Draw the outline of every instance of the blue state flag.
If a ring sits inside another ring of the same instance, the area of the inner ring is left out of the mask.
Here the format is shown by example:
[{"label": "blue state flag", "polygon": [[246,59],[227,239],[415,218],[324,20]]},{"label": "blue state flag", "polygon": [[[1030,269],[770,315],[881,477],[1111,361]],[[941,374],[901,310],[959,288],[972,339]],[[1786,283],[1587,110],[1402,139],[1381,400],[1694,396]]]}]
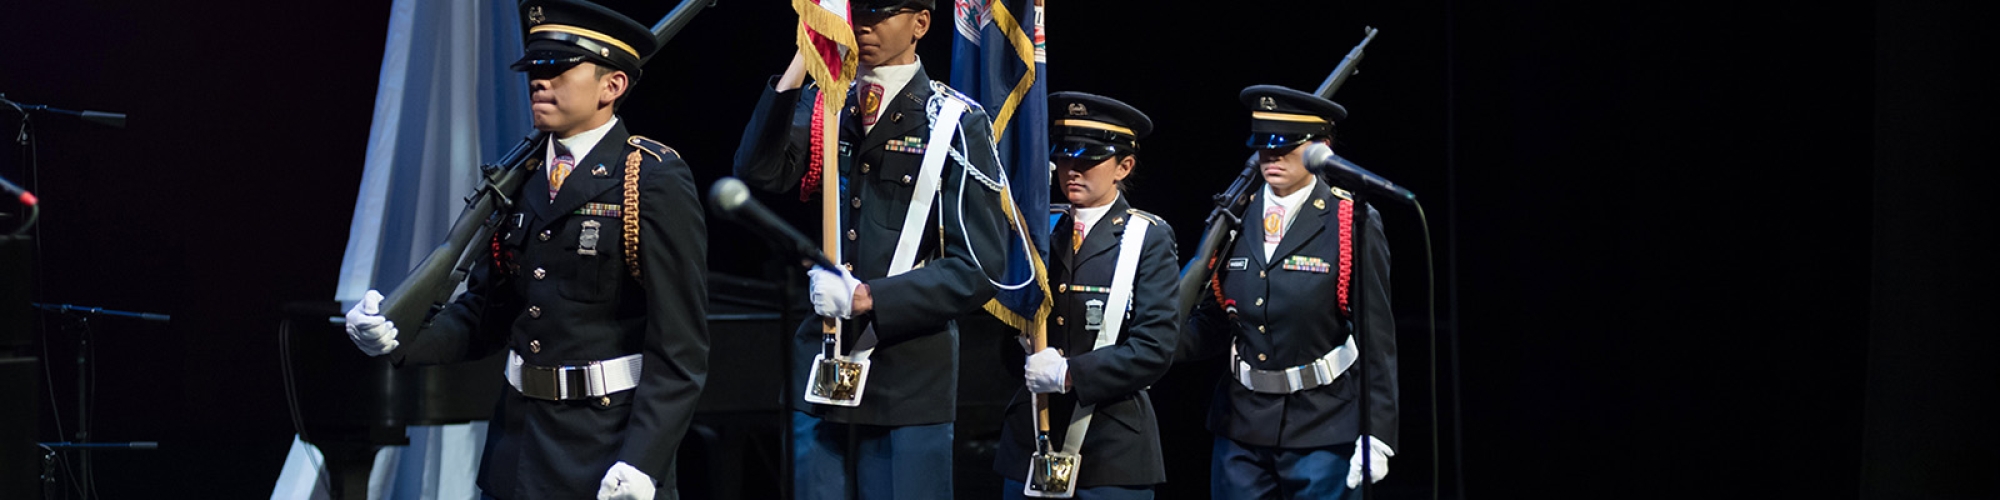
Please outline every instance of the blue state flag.
[{"label": "blue state flag", "polygon": [[1050,189],[1045,42],[1042,9],[1038,0],[957,0],[954,9],[955,31],[951,80],[952,87],[979,101],[994,121],[995,146],[1007,177],[1011,204],[1009,218],[1016,233],[1014,240],[1023,244],[1011,245],[1004,287],[988,310],[1009,324],[1025,330],[1030,318],[1039,318],[1037,310],[1046,315],[1047,301],[1046,277],[1040,256],[1047,254],[1050,231],[1049,204]]}]

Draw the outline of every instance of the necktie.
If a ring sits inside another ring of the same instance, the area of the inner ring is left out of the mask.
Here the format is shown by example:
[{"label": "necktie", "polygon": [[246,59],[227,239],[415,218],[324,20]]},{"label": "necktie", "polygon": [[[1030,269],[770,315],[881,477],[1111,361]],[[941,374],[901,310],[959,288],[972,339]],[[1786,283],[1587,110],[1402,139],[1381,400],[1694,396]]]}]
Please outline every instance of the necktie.
[{"label": "necktie", "polygon": [[1281,205],[1271,205],[1266,210],[1263,220],[1264,242],[1268,244],[1273,244],[1281,242],[1284,225],[1286,209]]},{"label": "necktie", "polygon": [[1072,253],[1079,251],[1082,242],[1085,236],[1084,231],[1085,226],[1083,222],[1079,220],[1076,220],[1073,227]]},{"label": "necktie", "polygon": [[555,146],[557,155],[555,159],[555,163],[550,169],[549,197],[553,202],[563,182],[575,166],[575,160],[568,149],[557,142]]}]

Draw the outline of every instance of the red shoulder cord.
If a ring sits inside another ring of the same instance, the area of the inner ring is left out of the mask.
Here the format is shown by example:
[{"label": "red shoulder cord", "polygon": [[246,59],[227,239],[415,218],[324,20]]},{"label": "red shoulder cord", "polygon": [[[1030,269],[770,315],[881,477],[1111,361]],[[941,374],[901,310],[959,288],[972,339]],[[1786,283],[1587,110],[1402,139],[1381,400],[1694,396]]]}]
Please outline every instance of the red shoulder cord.
[{"label": "red shoulder cord", "polygon": [[1349,292],[1353,260],[1353,229],[1352,225],[1353,205],[1351,200],[1340,200],[1338,209],[1340,249],[1339,258],[1339,272],[1337,284],[1337,294],[1339,307],[1342,314],[1351,316],[1352,312],[1349,305]]},{"label": "red shoulder cord", "polygon": [[1219,254],[1211,257],[1207,264],[1211,275],[1211,279],[1209,284],[1216,301],[1228,315],[1230,318],[1235,319],[1238,314],[1235,301],[1225,298],[1219,276],[1214,273],[1215,269],[1215,265],[1219,258]]},{"label": "red shoulder cord", "polygon": [[824,138],[821,132],[824,124],[824,92],[816,95],[811,123],[812,131],[809,135],[811,139],[810,143],[809,166],[802,179],[799,191],[800,198],[802,202],[810,201],[812,194],[817,193],[821,180],[825,160],[823,156]]},{"label": "red shoulder cord", "polygon": [[511,259],[507,252],[503,250],[501,235],[496,231],[491,239],[490,250],[494,265],[503,272],[510,272],[507,268],[508,263]]}]

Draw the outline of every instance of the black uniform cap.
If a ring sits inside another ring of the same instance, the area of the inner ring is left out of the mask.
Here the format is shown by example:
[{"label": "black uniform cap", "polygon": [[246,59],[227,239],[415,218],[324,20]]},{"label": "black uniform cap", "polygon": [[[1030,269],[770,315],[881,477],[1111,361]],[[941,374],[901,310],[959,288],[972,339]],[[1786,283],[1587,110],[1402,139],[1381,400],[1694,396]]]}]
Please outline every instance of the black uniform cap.
[{"label": "black uniform cap", "polygon": [[1136,108],[1114,99],[1082,92],[1056,92],[1048,95],[1048,105],[1052,115],[1052,159],[1069,158],[1097,161],[1116,155],[1136,153],[1139,148],[1137,140],[1149,134],[1153,126],[1149,118]]},{"label": "black uniform cap", "polygon": [[1316,138],[1332,136],[1334,122],[1346,119],[1347,112],[1343,106],[1313,94],[1273,85],[1253,85],[1242,90],[1238,99],[1252,111],[1251,133],[1246,146],[1255,149],[1279,149],[1294,146]]},{"label": "black uniform cap", "polygon": [[627,72],[636,80],[642,64],[657,48],[657,42],[649,28],[611,9],[581,0],[526,0],[520,3],[522,21],[526,27],[524,42],[525,55],[509,67],[517,71],[525,71],[538,66],[567,67],[587,60]]},{"label": "black uniform cap", "polygon": [[884,16],[895,13],[900,10],[906,8],[926,10],[935,10],[935,0],[857,0],[850,4],[853,16]]}]

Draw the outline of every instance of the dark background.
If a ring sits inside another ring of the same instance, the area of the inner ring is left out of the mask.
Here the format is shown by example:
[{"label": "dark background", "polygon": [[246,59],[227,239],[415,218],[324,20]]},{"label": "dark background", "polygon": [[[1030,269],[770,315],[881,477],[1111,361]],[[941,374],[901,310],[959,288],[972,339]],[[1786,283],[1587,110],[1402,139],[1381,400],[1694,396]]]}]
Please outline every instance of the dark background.
[{"label": "dark background", "polygon": [[[1992,100],[1977,76],[1994,57],[1990,10],[1947,2],[1478,2],[1165,4],[1054,1],[1048,14],[1050,88],[1103,93],[1137,105],[1158,123],[1132,184],[1132,203],[1164,216],[1189,252],[1214,194],[1241,168],[1246,120],[1235,93],[1253,83],[1314,89],[1369,25],[1382,29],[1361,71],[1335,98],[1350,108],[1336,149],[1420,194],[1429,224],[1404,207],[1382,207],[1393,250],[1402,388],[1402,444],[1381,492],[1392,497],[1464,496],[1993,498],[2000,495],[1993,403],[2000,371],[1991,360],[1994,265],[1981,250],[1996,221],[1988,200]],[[130,128],[110,129],[50,115],[37,116],[36,170],[13,141],[0,142],[0,172],[43,198],[33,300],[172,314],[172,324],[97,319],[95,441],[160,440],[162,450],[96,454],[103,496],[268,497],[291,435],[276,353],[280,303],[331,297],[359,181],[388,16],[388,2],[73,2],[11,2],[0,16],[0,92],[19,102],[130,113]],[[622,114],[633,129],[679,148],[703,185],[723,175],[761,83],[789,60],[793,16],[784,1],[722,0],[660,53]],[[1205,497],[1209,438],[1200,419],[1220,366],[1181,366],[1155,387],[1171,471],[1162,498]],[[74,421],[74,333],[49,320],[17,355],[44,357],[39,440],[61,440]],[[745,233],[718,221],[711,226],[711,266],[719,272],[762,277],[768,252]],[[933,78],[948,76],[951,21],[941,14],[921,52]],[[618,4],[642,23],[660,18],[672,2]],[[717,360],[760,360],[775,353],[716,352]],[[804,216],[809,208],[767,196],[778,210]]]}]

